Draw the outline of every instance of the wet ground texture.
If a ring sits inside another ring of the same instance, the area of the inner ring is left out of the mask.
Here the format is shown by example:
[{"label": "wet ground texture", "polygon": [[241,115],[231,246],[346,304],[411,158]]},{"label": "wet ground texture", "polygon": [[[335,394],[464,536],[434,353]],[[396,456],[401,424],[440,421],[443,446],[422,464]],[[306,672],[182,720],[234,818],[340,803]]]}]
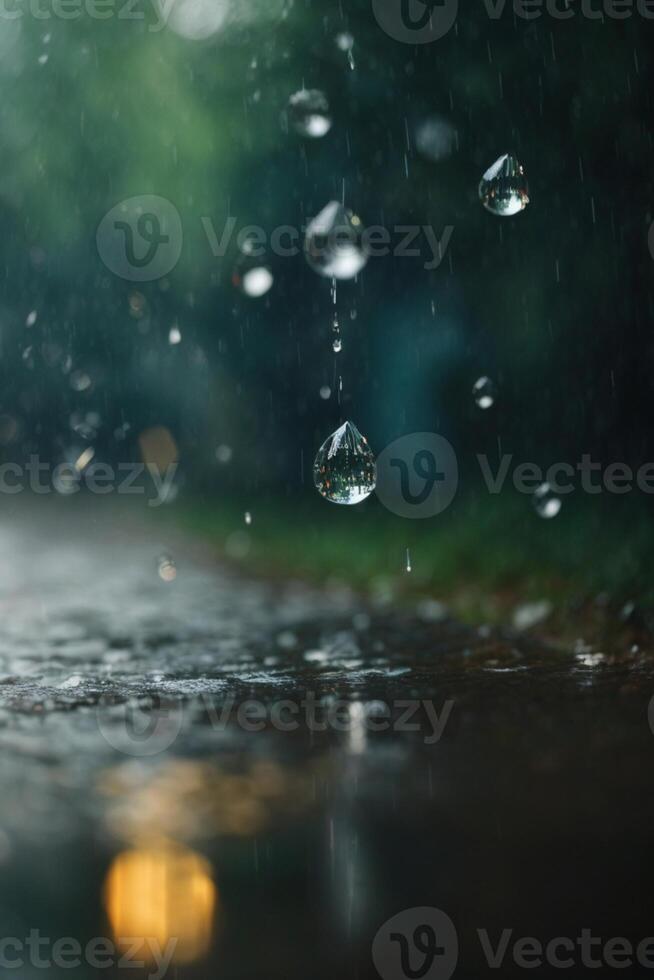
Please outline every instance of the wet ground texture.
[{"label": "wet ground texture", "polygon": [[[650,894],[654,742],[648,716],[654,672],[647,648],[611,649],[539,638],[539,627],[502,629],[459,625],[432,599],[404,609],[369,606],[346,589],[317,590],[298,583],[262,582],[221,566],[194,545],[142,522],[73,507],[12,513],[0,525],[0,852],[4,883],[0,895],[0,935],[25,938],[33,930],[54,939],[156,935],[177,940],[166,975],[179,977],[282,978],[378,976],[372,957],[373,938],[388,918],[406,909],[430,905],[448,914],[458,934],[456,977],[560,975],[550,963],[526,972],[509,949],[499,971],[488,968],[477,930],[486,929],[495,947],[505,929],[517,938],[578,937],[585,927],[603,941],[622,936],[635,944],[654,933]],[[124,969],[83,964],[49,971],[54,976],[124,976]],[[388,952],[383,980],[401,980],[401,963]],[[445,978],[449,961],[444,954],[424,976]],[[19,970],[22,979],[44,975],[29,957]],[[574,976],[587,971],[576,952]],[[155,974],[153,963],[128,976]],[[636,965],[621,974],[643,976]]]}]

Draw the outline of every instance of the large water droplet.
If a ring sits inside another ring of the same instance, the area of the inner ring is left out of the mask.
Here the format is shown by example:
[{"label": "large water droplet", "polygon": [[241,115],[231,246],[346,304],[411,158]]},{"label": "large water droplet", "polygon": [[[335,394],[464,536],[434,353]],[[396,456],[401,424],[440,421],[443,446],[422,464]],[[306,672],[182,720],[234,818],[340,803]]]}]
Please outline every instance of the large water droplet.
[{"label": "large water droplet", "polygon": [[534,493],[533,500],[535,509],[539,516],[545,519],[552,519],[558,515],[562,506],[562,501],[554,492],[548,483],[543,483]]},{"label": "large water droplet", "polygon": [[479,187],[479,196],[486,209],[499,216],[512,216],[523,210],[529,202],[528,183],[522,166],[513,155],[505,154],[496,161],[486,172],[483,176]]},{"label": "large water droplet", "polygon": [[320,275],[334,279],[345,280],[354,278],[364,267],[368,260],[368,253],[362,242],[363,227],[359,217],[347,210],[338,202],[332,201],[308,224],[305,240],[305,256],[310,267]]},{"label": "large water droplet", "polygon": [[329,111],[329,103],[324,93],[319,90],[307,90],[303,89],[291,95],[288,105],[288,112],[291,123],[297,132],[304,137],[313,138],[321,138],[331,129],[332,121]]},{"label": "large water droplet", "polygon": [[326,440],[318,452],[314,464],[314,484],[321,495],[331,502],[344,505],[354,505],[363,501],[374,491],[376,484],[376,466],[373,454],[365,438],[352,423],[346,422]]},{"label": "large water droplet", "polygon": [[473,393],[477,406],[483,410],[488,410],[494,405],[497,395],[496,389],[494,384],[490,378],[483,376],[477,380],[473,387]]}]

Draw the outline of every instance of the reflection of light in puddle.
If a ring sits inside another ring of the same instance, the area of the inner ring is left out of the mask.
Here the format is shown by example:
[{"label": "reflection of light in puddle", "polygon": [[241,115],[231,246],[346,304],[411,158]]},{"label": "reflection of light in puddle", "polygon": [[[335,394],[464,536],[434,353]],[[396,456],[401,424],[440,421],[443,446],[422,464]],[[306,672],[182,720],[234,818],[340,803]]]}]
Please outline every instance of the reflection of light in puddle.
[{"label": "reflection of light in puddle", "polygon": [[174,964],[190,963],[204,957],[210,948],[217,895],[208,862],[196,852],[176,844],[163,844],[155,847],[124,851],[116,857],[106,878],[104,895],[106,911],[117,945],[131,948],[133,958],[152,964],[161,950],[174,948],[172,955]]},{"label": "reflection of light in puddle", "polygon": [[120,766],[102,773],[99,790],[112,800],[106,818],[111,831],[124,839],[139,841],[154,836],[177,839],[191,840],[219,835],[251,836],[261,832],[276,814],[302,811],[310,802],[314,789],[314,771],[296,772],[271,761],[258,760],[244,769],[231,765],[222,767],[186,760],[174,760],[152,771],[137,765]]}]

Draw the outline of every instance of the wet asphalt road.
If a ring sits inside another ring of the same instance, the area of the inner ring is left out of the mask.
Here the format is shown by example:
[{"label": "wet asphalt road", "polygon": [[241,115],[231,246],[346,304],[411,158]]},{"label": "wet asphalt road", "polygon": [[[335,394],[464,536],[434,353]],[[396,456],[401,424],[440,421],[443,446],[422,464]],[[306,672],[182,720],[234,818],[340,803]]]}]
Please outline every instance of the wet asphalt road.
[{"label": "wet asphalt road", "polygon": [[[8,511],[0,523],[0,937],[26,937],[35,929],[52,940],[152,934],[177,940],[168,976],[258,978],[404,976],[398,940],[372,951],[374,937],[389,917],[416,907],[435,907],[449,916],[458,939],[458,954],[444,938],[425,977],[561,975],[552,962],[526,971],[512,945],[520,937],[577,939],[585,927],[603,941],[626,936],[634,945],[654,932],[649,895],[653,805],[650,776],[654,749],[647,713],[654,675],[647,650],[615,662],[542,643],[531,634],[457,625],[434,600],[410,609],[366,605],[346,589],[315,590],[298,583],[261,582],[222,567],[206,552],[140,515],[61,504]],[[125,976],[125,966],[95,967],[84,955],[78,967],[48,966],[51,976]],[[513,930],[501,967],[489,969],[478,931],[486,929],[494,947],[505,930]],[[426,913],[411,913],[405,931],[413,969],[424,963],[413,933]],[[23,950],[20,978],[43,976],[44,968]],[[163,555],[175,562],[176,577],[165,582],[159,574]],[[588,973],[577,943],[568,973]],[[155,975],[153,963],[127,976]],[[621,975],[649,975],[636,965]]]}]

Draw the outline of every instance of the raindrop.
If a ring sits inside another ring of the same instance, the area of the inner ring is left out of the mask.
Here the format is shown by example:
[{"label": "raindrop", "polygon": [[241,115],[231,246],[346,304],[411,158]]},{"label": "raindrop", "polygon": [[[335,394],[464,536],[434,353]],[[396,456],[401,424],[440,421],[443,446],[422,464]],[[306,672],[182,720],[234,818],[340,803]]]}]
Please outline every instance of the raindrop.
[{"label": "raindrop", "polygon": [[494,404],[497,396],[496,387],[489,377],[483,376],[478,379],[473,387],[473,394],[477,406],[483,410],[489,410]]},{"label": "raindrop", "polygon": [[82,472],[89,464],[95,456],[95,451],[93,447],[86,447],[75,459],[73,465],[78,472]]},{"label": "raindrop", "polygon": [[438,116],[432,116],[421,121],[415,128],[415,144],[418,151],[424,158],[434,161],[439,161],[451,157],[457,147],[457,132],[450,122]]},{"label": "raindrop", "polygon": [[320,388],[320,395],[321,399],[325,400],[329,400],[331,396],[331,387],[325,385]]},{"label": "raindrop", "polygon": [[74,371],[70,377],[70,384],[72,389],[78,392],[81,392],[89,389],[92,383],[89,375],[83,371]]},{"label": "raindrop", "polygon": [[323,91],[313,89],[309,90],[303,89],[291,95],[288,105],[289,118],[294,128],[300,135],[310,138],[321,138],[328,133],[332,125],[332,121],[329,111],[329,103]]},{"label": "raindrop", "polygon": [[177,345],[181,342],[182,338],[182,334],[177,325],[170,328],[169,335],[169,345]]},{"label": "raindrop", "polygon": [[350,51],[354,45],[354,38],[352,34],[348,32],[340,32],[336,37],[335,42],[340,51],[346,52]]},{"label": "raindrop", "polygon": [[328,500],[336,504],[353,505],[360,503],[374,491],[376,484],[376,466],[373,454],[365,438],[352,423],[346,422],[324,442],[315,459],[313,471],[315,486],[319,493]]},{"label": "raindrop", "polygon": [[274,281],[273,273],[267,263],[263,260],[245,253],[236,264],[232,277],[232,284],[246,295],[252,298],[259,298],[263,296],[272,288]]},{"label": "raindrop", "polygon": [[158,573],[163,582],[171,582],[176,578],[177,572],[176,565],[173,559],[168,555],[161,555],[158,560]]},{"label": "raindrop", "polygon": [[340,353],[342,349],[342,341],[338,317],[335,313],[332,326],[333,341],[332,345],[334,353]]},{"label": "raindrop", "polygon": [[406,572],[411,574],[412,570],[412,565],[410,551],[408,547],[406,550]]},{"label": "raindrop", "polygon": [[308,224],[304,246],[306,260],[313,270],[322,276],[340,280],[352,279],[363,269],[368,260],[368,253],[362,242],[363,226],[359,217],[346,209],[338,202],[332,201]]},{"label": "raindrop", "polygon": [[229,445],[221,444],[216,449],[215,453],[217,461],[223,465],[228,463],[231,461],[233,453],[232,449]]},{"label": "raindrop", "polygon": [[37,310],[32,310],[28,315],[26,319],[26,327],[32,327],[36,323],[37,319]]},{"label": "raindrop", "polygon": [[529,195],[528,186],[523,167],[513,155],[505,154],[496,161],[486,172],[483,176],[479,186],[479,196],[485,208],[498,216],[512,216],[523,210],[529,202]]},{"label": "raindrop", "polygon": [[252,516],[251,512],[247,511],[246,511],[244,515],[244,520],[246,525],[248,525],[248,526],[252,524]]},{"label": "raindrop", "polygon": [[554,492],[548,483],[543,483],[535,492],[533,498],[534,506],[538,515],[544,519],[552,519],[558,515],[562,506],[562,501]]}]

